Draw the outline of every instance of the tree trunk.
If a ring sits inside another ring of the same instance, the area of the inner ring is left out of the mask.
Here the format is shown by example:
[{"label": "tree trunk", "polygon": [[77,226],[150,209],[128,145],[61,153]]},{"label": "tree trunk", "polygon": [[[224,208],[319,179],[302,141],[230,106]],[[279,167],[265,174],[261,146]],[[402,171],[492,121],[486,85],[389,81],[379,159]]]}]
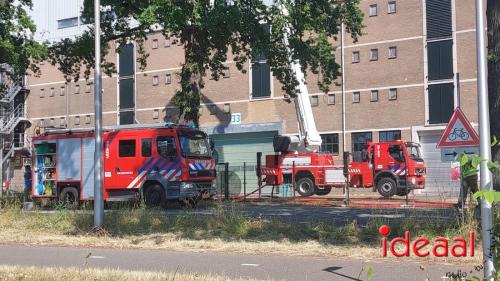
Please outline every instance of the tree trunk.
[{"label": "tree trunk", "polygon": [[[491,131],[491,135],[500,138],[500,0],[487,0],[487,17],[488,39],[488,46],[489,52],[488,61],[489,79],[488,83],[489,93],[489,99]],[[500,161],[500,146],[492,147],[492,159],[495,161]],[[498,169],[494,174],[494,186],[495,190],[500,190],[500,172]]]}]

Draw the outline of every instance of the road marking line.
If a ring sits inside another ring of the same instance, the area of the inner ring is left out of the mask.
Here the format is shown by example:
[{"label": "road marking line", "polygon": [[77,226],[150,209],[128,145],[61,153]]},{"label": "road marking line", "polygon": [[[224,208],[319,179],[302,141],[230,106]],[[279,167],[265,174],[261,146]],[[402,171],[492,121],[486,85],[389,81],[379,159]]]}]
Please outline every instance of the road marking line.
[{"label": "road marking line", "polygon": [[97,259],[105,259],[105,257],[103,256],[91,256],[88,258]]},{"label": "road marking line", "polygon": [[257,267],[261,265],[257,264],[241,264],[241,266],[242,266]]}]

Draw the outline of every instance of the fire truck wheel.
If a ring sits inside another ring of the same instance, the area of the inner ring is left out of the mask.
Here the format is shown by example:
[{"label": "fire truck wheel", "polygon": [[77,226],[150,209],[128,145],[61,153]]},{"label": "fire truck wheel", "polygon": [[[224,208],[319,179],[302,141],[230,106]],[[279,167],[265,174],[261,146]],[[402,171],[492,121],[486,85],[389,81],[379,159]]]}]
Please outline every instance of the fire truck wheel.
[{"label": "fire truck wheel", "polygon": [[146,189],[144,196],[145,203],[148,208],[162,207],[166,206],[166,200],[163,188],[159,185],[155,184],[150,186]]},{"label": "fire truck wheel", "polygon": [[312,196],[315,192],[315,185],[313,179],[312,179],[309,177],[303,177],[299,179],[298,180],[296,184],[297,188],[297,191],[301,196],[306,197]]},{"label": "fire truck wheel", "polygon": [[79,200],[79,196],[78,189],[74,187],[67,187],[62,190],[62,191],[59,196],[59,200],[63,202],[66,208],[75,208],[78,206]]},{"label": "fire truck wheel", "polygon": [[397,187],[396,182],[391,178],[387,177],[379,180],[377,184],[377,188],[380,195],[384,197],[389,198],[397,194]]},{"label": "fire truck wheel", "polygon": [[333,187],[329,186],[322,189],[316,189],[315,194],[320,196],[324,196],[329,194],[331,192],[332,188]]}]

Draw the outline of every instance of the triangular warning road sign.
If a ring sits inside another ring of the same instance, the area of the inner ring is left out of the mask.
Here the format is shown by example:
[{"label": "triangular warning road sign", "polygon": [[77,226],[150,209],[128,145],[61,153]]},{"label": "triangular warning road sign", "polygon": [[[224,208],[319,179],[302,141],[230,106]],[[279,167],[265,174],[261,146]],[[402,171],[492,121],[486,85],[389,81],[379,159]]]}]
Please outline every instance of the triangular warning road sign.
[{"label": "triangular warning road sign", "polygon": [[438,144],[436,148],[455,147],[472,147],[479,146],[479,138],[476,132],[473,128],[471,124],[462,111],[459,106],[455,111]]}]

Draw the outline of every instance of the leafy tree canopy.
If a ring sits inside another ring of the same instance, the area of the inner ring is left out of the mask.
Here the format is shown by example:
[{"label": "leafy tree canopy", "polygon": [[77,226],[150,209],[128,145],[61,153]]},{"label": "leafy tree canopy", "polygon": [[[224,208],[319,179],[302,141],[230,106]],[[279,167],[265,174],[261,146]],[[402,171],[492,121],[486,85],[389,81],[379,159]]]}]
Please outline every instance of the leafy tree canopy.
[{"label": "leafy tree canopy", "polygon": [[38,43],[33,38],[33,34],[37,29],[26,11],[32,7],[32,0],[0,0],[0,63],[6,63],[13,67],[15,74],[11,77],[14,81],[19,80],[26,74],[27,70],[30,70],[37,75],[41,74],[37,66],[35,62],[45,59],[48,53],[46,45]]},{"label": "leafy tree canopy", "polygon": [[[145,50],[144,43],[148,34],[159,28],[165,37],[174,36],[180,40],[185,50],[184,61],[180,70],[181,88],[174,97],[173,102],[179,109],[185,120],[198,123],[201,92],[204,86],[204,80],[208,73],[217,81],[222,74],[228,53],[232,52],[237,68],[244,72],[245,63],[249,60],[265,57],[270,65],[274,75],[282,83],[284,91],[291,97],[295,96],[297,83],[289,67],[290,57],[283,42],[284,31],[286,27],[290,27],[291,32],[289,39],[293,59],[300,59],[303,69],[319,75],[319,86],[326,92],[339,74],[340,66],[336,63],[334,41],[339,33],[339,28],[342,21],[346,24],[346,28],[355,41],[361,33],[363,15],[358,8],[359,0],[282,0],[274,5],[267,5],[261,0],[102,0],[102,55],[106,55],[109,51],[111,41],[118,41],[116,47],[131,39],[137,43],[139,55],[137,59],[143,70],[146,65],[148,54]],[[74,39],[65,39],[51,46],[52,63],[57,64],[68,80],[79,79],[82,69],[86,79],[90,76],[94,61],[93,46],[94,30],[91,26],[88,31]],[[94,0],[85,0],[82,15],[83,19],[92,19]],[[116,71],[115,66],[112,62],[103,62],[104,71],[109,75]],[[289,13],[283,13],[279,7],[282,3]]]}]

